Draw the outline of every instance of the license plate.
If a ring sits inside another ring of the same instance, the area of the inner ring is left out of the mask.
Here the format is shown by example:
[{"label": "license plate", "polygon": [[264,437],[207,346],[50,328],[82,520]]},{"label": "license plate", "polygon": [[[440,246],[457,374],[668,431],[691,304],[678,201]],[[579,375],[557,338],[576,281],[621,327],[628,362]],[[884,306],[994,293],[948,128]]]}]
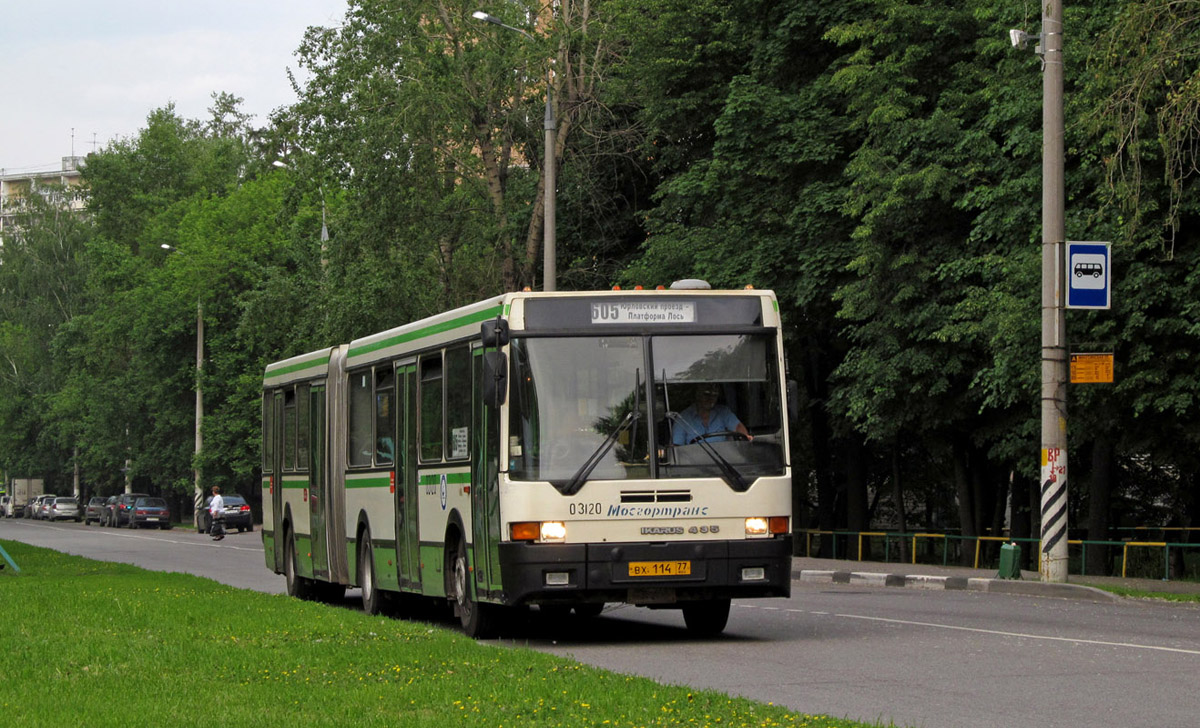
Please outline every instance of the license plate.
[{"label": "license plate", "polygon": [[691,574],[691,561],[667,561],[633,562],[628,563],[628,573],[632,577],[686,576]]},{"label": "license plate", "polygon": [[146,519],[151,522],[158,522],[160,519],[157,517],[150,517]]}]

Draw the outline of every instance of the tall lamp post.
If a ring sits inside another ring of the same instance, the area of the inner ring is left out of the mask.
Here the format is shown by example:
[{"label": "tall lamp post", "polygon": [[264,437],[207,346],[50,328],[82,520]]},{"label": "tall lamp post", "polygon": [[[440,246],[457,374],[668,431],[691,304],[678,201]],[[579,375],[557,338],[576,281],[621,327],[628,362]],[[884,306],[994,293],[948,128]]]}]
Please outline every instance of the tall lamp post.
[{"label": "tall lamp post", "polygon": [[1041,417],[1041,510],[1042,514],[1040,572],[1044,581],[1062,583],[1068,580],[1068,560],[1067,383],[1069,376],[1064,309],[1063,259],[1065,244],[1063,65],[1063,6],[1061,0],[1048,0],[1043,4],[1042,37],[1044,55],[1043,164],[1042,410]]},{"label": "tall lamp post", "polygon": [[[323,184],[319,186],[322,202],[322,226],[320,235],[322,254],[321,262],[324,269],[326,262],[327,244],[329,239],[329,235],[326,220],[326,205]],[[291,165],[281,160],[276,160],[271,163],[275,167],[290,170],[292,169]]]},{"label": "tall lamp post", "polygon": [[1016,28],[1009,31],[1011,44],[1017,48],[1025,48],[1030,40],[1040,41],[1035,50],[1043,60],[1043,174],[1041,336],[1042,381],[1041,386],[1041,448],[1040,459],[1041,521],[1039,571],[1043,581],[1061,583],[1068,581],[1068,520],[1067,387],[1069,372],[1064,303],[1065,205],[1063,75],[1063,0],[1047,0],[1043,3],[1042,32],[1036,37]]},{"label": "tall lamp post", "polygon": [[[544,184],[544,264],[543,291],[556,291],[556,169],[555,156],[556,134],[556,119],[553,111],[552,100],[551,72],[548,67],[546,77],[547,84],[544,122],[545,148],[543,170]],[[504,23],[497,18],[482,11],[475,11],[472,16],[477,19],[518,33],[531,41],[535,40],[531,34],[524,30]]]},{"label": "tall lamp post", "polygon": [[[194,525],[199,526],[199,514],[203,506],[204,498],[201,483],[201,473],[199,465],[199,458],[203,446],[202,425],[204,411],[203,402],[202,386],[201,382],[202,378],[204,341],[204,328],[202,302],[197,297],[196,320],[195,399],[194,451]],[[160,246],[165,250],[174,251],[175,247],[164,243]]]}]

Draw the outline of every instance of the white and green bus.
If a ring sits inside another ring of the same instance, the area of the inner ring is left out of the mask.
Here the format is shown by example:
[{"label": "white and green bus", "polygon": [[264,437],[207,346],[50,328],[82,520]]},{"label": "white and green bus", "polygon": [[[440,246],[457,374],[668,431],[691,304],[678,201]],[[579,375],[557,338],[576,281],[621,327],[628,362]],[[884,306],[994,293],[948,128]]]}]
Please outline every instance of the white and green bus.
[{"label": "white and green bus", "polygon": [[681,610],[689,631],[711,634],[724,630],[732,598],[788,596],[790,590],[792,500],[780,316],[772,291],[713,291],[700,281],[664,290],[510,293],[354,341],[271,364],[265,371],[263,397],[262,533],[267,567],[285,575],[290,595],[327,598],[360,587],[365,611],[376,614],[391,595],[404,593],[448,600],[471,636],[490,634],[507,609],[536,605],[543,610],[596,616],[607,602]]}]

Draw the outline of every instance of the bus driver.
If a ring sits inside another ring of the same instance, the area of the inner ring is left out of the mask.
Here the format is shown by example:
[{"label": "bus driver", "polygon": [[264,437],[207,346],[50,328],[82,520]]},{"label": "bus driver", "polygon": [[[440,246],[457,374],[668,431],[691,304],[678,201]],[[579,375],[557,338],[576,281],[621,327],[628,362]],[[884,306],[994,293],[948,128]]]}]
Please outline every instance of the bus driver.
[{"label": "bus driver", "polygon": [[739,433],[748,440],[754,439],[744,425],[728,407],[716,403],[720,392],[718,384],[704,383],[697,388],[693,404],[683,410],[673,426],[673,444],[683,445],[703,439],[710,442],[727,440],[729,436],[716,433]]}]

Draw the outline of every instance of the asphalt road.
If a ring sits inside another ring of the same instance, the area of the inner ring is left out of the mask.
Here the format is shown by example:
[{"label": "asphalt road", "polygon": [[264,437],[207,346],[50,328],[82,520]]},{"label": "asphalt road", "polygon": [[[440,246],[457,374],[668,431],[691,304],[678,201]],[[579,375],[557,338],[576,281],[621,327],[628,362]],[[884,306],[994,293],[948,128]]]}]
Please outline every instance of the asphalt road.
[{"label": "asphalt road", "polygon": [[[966,591],[928,590],[795,582],[791,599],[736,601],[727,632],[718,639],[694,640],[685,631],[680,613],[610,605],[599,619],[584,623],[532,619],[498,644],[520,646],[571,657],[592,665],[672,683],[715,689],[811,713],[929,728],[972,726],[1200,726],[1200,607],[1128,600],[1115,603]],[[259,533],[233,534],[218,544],[192,530],[134,531],[0,519],[0,539],[16,540],[94,558],[132,563],[149,569],[188,572],[236,586],[274,593],[283,592],[283,579],[265,570]]]}]

